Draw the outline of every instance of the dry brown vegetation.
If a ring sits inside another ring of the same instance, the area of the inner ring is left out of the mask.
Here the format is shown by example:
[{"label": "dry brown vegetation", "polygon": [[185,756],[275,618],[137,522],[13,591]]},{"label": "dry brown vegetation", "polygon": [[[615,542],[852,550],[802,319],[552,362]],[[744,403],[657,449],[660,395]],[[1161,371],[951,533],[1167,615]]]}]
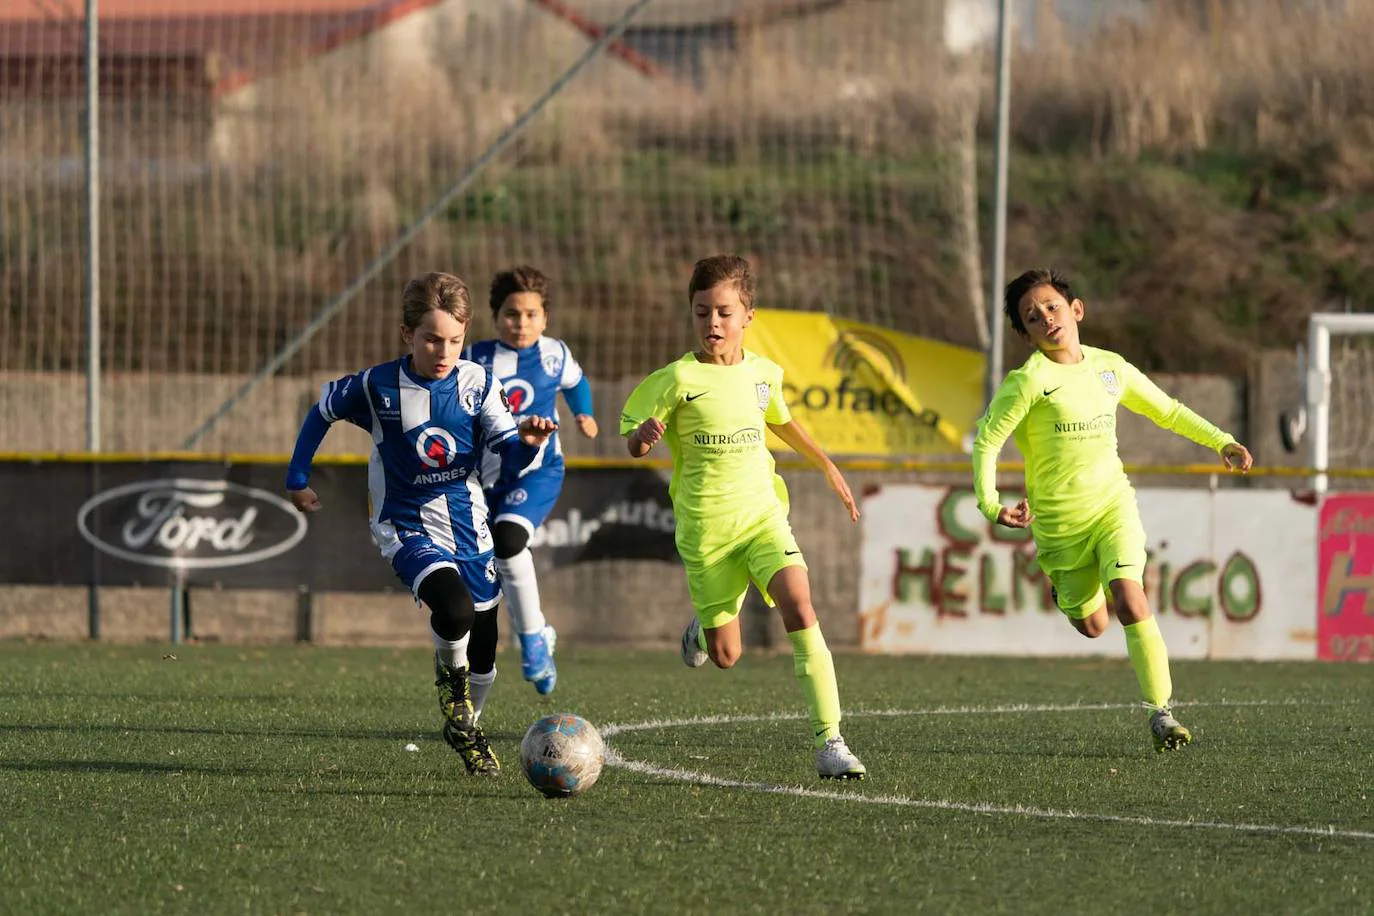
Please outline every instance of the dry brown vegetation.
[{"label": "dry brown vegetation", "polygon": [[[599,61],[399,255],[288,369],[297,372],[358,365],[394,352],[395,292],[408,273],[437,266],[460,271],[480,289],[491,271],[515,259],[536,261],[558,278],[560,307],[550,330],[569,339],[593,374],[608,378],[643,371],[686,343],[681,291],[692,259],[728,248],[760,261],[764,305],[824,310],[973,346],[978,338],[970,306],[989,237],[992,55],[959,61],[942,50],[936,4],[854,0],[818,15],[741,32],[736,45],[702,48],[698,86],[653,86],[616,61]],[[1374,2],[1158,0],[1148,20],[1120,20],[1085,38],[1041,5],[1034,46],[1015,58],[1010,271],[1047,261],[1080,276],[1093,311],[1091,337],[1157,369],[1242,372],[1256,348],[1296,340],[1310,311],[1348,302],[1362,310],[1374,303],[1374,89]],[[118,370],[253,371],[426,209],[585,45],[560,23],[528,10],[481,23],[411,67],[360,59],[285,75],[228,100],[144,98],[107,105],[103,289],[107,365]],[[72,108],[9,102],[0,111],[0,369],[70,368],[81,363],[81,203],[79,182],[80,123]],[[970,250],[962,222],[968,199],[961,153],[977,129],[982,243]]]}]

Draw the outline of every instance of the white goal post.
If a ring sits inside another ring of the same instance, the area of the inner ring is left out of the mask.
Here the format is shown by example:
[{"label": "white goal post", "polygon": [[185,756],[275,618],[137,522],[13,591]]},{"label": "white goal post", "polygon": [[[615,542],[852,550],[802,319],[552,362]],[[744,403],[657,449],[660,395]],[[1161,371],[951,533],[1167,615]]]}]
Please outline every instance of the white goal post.
[{"label": "white goal post", "polygon": [[[1310,317],[1307,346],[1307,370],[1302,376],[1303,405],[1297,413],[1281,415],[1280,424],[1285,446],[1294,451],[1303,437],[1307,439],[1309,465],[1313,469],[1312,488],[1318,495],[1326,493],[1332,448],[1331,435],[1332,382],[1332,336],[1374,336],[1374,314],[1316,313]],[[1359,409],[1374,413],[1374,390],[1354,399]]]}]

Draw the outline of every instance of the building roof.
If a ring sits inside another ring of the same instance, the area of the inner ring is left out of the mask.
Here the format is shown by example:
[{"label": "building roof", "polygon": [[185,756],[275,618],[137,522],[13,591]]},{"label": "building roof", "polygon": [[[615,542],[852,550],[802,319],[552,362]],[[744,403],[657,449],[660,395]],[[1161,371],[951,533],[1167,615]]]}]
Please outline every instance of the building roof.
[{"label": "building roof", "polygon": [[[291,62],[327,52],[417,10],[435,5],[441,0],[100,0],[98,38],[102,58],[199,61],[214,91],[228,91]],[[78,0],[8,0],[0,5],[0,57],[12,74],[19,61],[81,58],[85,46],[85,5]]]}]

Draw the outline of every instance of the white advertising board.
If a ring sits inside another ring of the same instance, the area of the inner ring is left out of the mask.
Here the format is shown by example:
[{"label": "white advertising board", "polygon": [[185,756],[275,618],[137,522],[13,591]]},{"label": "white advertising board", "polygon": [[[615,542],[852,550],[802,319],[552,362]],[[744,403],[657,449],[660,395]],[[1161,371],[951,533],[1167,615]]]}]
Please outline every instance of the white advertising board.
[{"label": "white advertising board", "polygon": [[[1117,622],[1098,640],[1080,636],[1055,608],[1027,533],[991,525],[979,515],[971,488],[918,485],[885,486],[864,497],[860,595],[862,648],[867,652],[1042,656],[1126,655]],[[1298,502],[1286,491],[1143,489],[1136,492],[1150,550],[1144,583],[1173,658],[1260,659],[1311,659],[1316,657],[1316,507]],[[1020,496],[1003,492],[1004,503]]]}]

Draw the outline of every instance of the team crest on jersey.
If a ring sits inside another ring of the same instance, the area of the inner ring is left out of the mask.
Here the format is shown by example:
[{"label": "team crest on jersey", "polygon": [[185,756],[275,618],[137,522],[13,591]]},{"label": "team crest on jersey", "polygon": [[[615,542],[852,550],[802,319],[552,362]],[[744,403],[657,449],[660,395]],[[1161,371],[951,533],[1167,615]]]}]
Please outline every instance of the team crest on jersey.
[{"label": "team crest on jersey", "polygon": [[497,573],[493,558],[489,558],[485,568],[485,577],[489,583],[495,583],[497,580]]},{"label": "team crest on jersey", "polygon": [[517,416],[522,414],[530,409],[534,398],[534,389],[529,383],[519,378],[513,378],[503,382],[503,389],[508,408]]},{"label": "team crest on jersey", "polygon": [[459,404],[463,410],[469,414],[474,416],[478,413],[479,407],[479,395],[477,387],[470,387],[460,391],[458,396]]},{"label": "team crest on jersey", "polygon": [[771,387],[769,383],[765,382],[760,382],[755,385],[758,406],[760,410],[766,411],[771,398]]},{"label": "team crest on jersey", "polygon": [[1121,391],[1118,376],[1114,370],[1103,370],[1098,374],[1108,394],[1114,396],[1119,395]]},{"label": "team crest on jersey", "polygon": [[432,426],[421,430],[416,439],[416,451],[422,463],[431,468],[444,468],[452,461],[457,449],[456,441],[448,431],[440,427]]},{"label": "team crest on jersey", "polygon": [[553,353],[542,357],[541,362],[544,372],[551,378],[558,378],[562,372],[563,364],[563,360],[560,355]]},{"label": "team crest on jersey", "polygon": [[528,492],[522,488],[518,488],[511,491],[506,498],[506,504],[510,506],[517,506],[522,504],[528,500]]}]

